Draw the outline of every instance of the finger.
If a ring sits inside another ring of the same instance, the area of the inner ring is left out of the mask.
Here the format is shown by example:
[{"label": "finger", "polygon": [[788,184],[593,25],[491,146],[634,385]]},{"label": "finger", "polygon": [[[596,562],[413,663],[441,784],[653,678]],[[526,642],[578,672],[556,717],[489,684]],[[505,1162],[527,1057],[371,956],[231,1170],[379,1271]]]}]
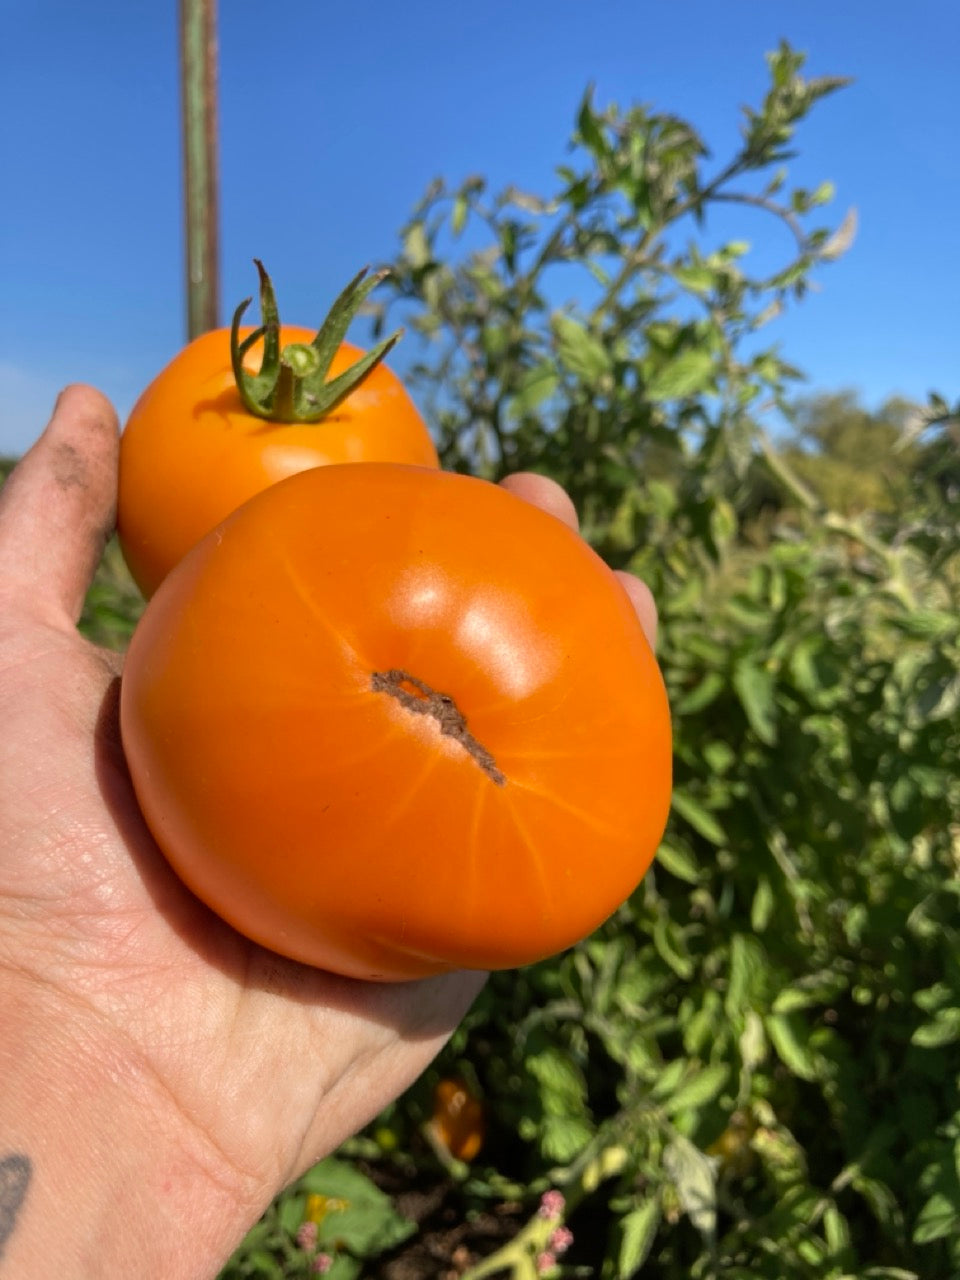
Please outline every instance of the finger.
[{"label": "finger", "polygon": [[60,625],[76,623],[105,542],[114,526],[117,482],[118,422],[112,406],[100,392],[84,385],[72,385],[61,393],[47,428],[10,475],[0,495],[0,609]]},{"label": "finger", "polygon": [[573,503],[563,488],[552,480],[534,473],[520,472],[506,477],[501,483],[503,488],[557,517],[574,530],[578,530],[579,524],[576,510]]},{"label": "finger", "polygon": [[616,575],[630,598],[638,615],[643,630],[652,649],[656,648],[658,617],[656,603],[650,590],[645,583],[633,574],[625,571],[616,571]]}]

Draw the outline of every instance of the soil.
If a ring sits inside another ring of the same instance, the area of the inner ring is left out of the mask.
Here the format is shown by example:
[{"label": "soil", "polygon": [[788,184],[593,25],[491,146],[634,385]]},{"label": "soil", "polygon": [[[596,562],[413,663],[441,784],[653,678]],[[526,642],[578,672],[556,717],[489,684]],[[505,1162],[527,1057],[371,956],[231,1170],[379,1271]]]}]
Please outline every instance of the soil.
[{"label": "soil", "polygon": [[415,1175],[381,1164],[357,1162],[357,1166],[392,1199],[397,1211],[418,1224],[418,1231],[394,1250],[369,1263],[364,1273],[364,1280],[457,1280],[464,1272],[514,1237],[527,1220],[530,1208],[516,1203],[503,1203],[481,1212],[468,1212],[458,1185],[450,1179]]}]

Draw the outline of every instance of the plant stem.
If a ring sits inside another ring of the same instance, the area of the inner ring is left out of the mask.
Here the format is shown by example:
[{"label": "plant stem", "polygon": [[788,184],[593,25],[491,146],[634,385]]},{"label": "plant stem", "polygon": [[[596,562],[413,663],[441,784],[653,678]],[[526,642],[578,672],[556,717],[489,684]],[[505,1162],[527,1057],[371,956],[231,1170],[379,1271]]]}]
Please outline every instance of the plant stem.
[{"label": "plant stem", "polygon": [[509,1269],[516,1280],[536,1277],[535,1257],[548,1249],[550,1238],[571,1211],[603,1181],[620,1173],[627,1161],[627,1152],[617,1139],[609,1135],[582,1163],[577,1173],[577,1161],[567,1172],[573,1174],[569,1182],[563,1182],[564,1212],[558,1216],[542,1217],[539,1210],[511,1241],[464,1273],[460,1280],[477,1280]]}]

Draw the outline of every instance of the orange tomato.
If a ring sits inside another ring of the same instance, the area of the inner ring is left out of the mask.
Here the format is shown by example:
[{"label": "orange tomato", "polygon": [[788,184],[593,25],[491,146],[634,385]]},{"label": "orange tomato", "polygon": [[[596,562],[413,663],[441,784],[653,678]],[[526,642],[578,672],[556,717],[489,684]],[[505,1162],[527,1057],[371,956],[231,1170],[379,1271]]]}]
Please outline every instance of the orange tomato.
[{"label": "orange tomato", "polygon": [[479,1100],[472,1095],[464,1081],[454,1078],[444,1078],[439,1081],[434,1092],[434,1108],[431,1122],[437,1138],[455,1159],[468,1162],[476,1158],[484,1141],[486,1126],[483,1106]]},{"label": "orange tomato", "polygon": [[669,807],[671,752],[669,713],[659,669],[621,583],[579,536],[557,519],[484,480],[419,468],[372,463],[308,470],[262,492],[204,539],[171,573],[148,606],[129,647],[120,701],[123,742],[142,813],[174,869],[202,900],[248,937],[297,960],[361,979],[407,980],[458,968],[506,968],[538,960],[575,943],[606,919],[635,888],[655,854]]},{"label": "orange tomato", "polygon": [[733,1178],[744,1178],[756,1164],[757,1156],[752,1144],[758,1127],[756,1119],[749,1111],[737,1110],[731,1117],[727,1128],[706,1149],[707,1154],[718,1158],[720,1170]]},{"label": "orange tomato", "polygon": [[[389,461],[436,467],[439,460],[429,432],[398,376],[379,363],[344,401],[318,422],[274,422],[252,415],[243,404],[232,370],[229,328],[204,333],[182,350],[145,391],[132,411],[121,438],[118,513],[118,534],[128,568],[144,595],[150,597],[169,571],[197,541],[240,505],[271,484],[307,468],[344,462]],[[364,353],[348,343],[339,344],[328,374],[332,380],[356,362]],[[307,329],[283,325],[280,342],[309,344],[314,334]],[[248,351],[243,367],[256,370],[262,343]]]}]

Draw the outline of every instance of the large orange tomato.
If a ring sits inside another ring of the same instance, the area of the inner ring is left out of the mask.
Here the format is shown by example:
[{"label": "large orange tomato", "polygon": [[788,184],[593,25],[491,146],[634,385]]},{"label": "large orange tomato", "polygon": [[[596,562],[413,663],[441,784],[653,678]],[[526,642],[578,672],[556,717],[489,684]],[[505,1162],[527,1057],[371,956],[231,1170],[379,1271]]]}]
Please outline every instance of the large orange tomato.
[{"label": "large orange tomato", "polygon": [[[150,597],[167,573],[200,538],[255,493],[293,473],[325,464],[366,461],[390,461],[437,467],[437,453],[427,429],[399,378],[380,362],[360,374],[361,380],[316,421],[308,403],[265,401],[263,413],[255,412],[254,397],[242,394],[235,375],[235,350],[254,392],[264,351],[263,336],[244,346],[256,331],[236,326],[205,333],[182,350],[143,393],[131,413],[121,439],[118,520],[120,544],[133,577],[145,596]],[[360,349],[338,339],[349,316],[370,289],[357,278],[340,317],[322,374],[327,387],[367,358]],[[314,333],[304,328],[278,325],[273,336],[276,374],[291,377],[280,354],[291,349],[301,360],[309,359]],[[262,271],[261,294],[265,320],[276,312],[269,278]],[[377,350],[378,359],[392,345],[390,341]]]},{"label": "large orange tomato", "polygon": [[354,977],[403,981],[456,968],[507,968],[547,957],[591,932],[631,894],[655,854],[670,803],[671,742],[668,707],[660,673],[623,586],[584,541],[563,523],[491,483],[433,470],[384,463],[307,470],[261,493],[205,538],[169,576],[146,609],[129,648],[120,700],[123,741],[141,810],[159,845],[188,887],[245,935],[290,957]]}]

